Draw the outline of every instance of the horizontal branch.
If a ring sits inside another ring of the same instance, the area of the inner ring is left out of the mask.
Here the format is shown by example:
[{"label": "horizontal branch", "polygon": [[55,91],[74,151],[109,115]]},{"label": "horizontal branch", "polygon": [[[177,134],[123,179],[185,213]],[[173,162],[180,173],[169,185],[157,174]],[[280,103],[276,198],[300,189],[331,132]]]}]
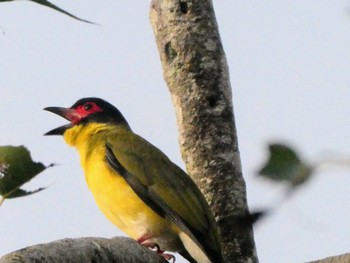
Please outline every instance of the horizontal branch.
[{"label": "horizontal branch", "polygon": [[311,263],[349,263],[350,261],[350,253],[346,253],[348,254],[344,254],[336,256],[329,257],[322,259],[314,261],[308,262]]},{"label": "horizontal branch", "polygon": [[73,262],[77,263],[94,262],[104,263],[117,262],[122,262],[137,263],[135,262],[167,263],[167,261],[160,255],[141,245],[136,241],[132,239],[124,237],[116,237],[111,239],[94,237],[82,237],[84,238],[64,239],[55,241],[48,243],[35,245],[12,252],[0,258],[0,263],[14,263],[19,262],[34,263],[56,263]]}]

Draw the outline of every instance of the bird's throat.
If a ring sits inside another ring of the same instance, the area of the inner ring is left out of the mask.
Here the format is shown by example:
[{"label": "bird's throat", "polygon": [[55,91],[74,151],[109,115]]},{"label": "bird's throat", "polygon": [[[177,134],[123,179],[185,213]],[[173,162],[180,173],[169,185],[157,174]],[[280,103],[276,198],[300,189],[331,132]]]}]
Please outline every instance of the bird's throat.
[{"label": "bird's throat", "polygon": [[63,136],[66,143],[71,146],[78,148],[85,147],[86,145],[84,144],[89,144],[96,140],[99,135],[103,137],[102,133],[108,129],[107,125],[102,123],[92,123],[88,124],[74,125],[73,127],[66,130]]},{"label": "bird's throat", "polygon": [[[74,125],[74,126],[66,130],[63,135],[65,142],[70,146],[74,146],[78,147],[80,140],[81,142],[83,138],[80,138],[80,134],[81,134],[85,133],[83,132],[85,128],[83,125]],[[84,141],[86,139],[85,135],[84,137]]]}]

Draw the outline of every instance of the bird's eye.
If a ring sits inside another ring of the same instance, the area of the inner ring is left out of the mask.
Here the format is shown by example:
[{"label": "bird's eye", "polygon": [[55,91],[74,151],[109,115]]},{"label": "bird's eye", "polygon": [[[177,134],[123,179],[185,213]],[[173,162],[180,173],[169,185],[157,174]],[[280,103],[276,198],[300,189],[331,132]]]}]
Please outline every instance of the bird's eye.
[{"label": "bird's eye", "polygon": [[84,109],[87,111],[88,111],[92,108],[92,104],[91,103],[87,103],[84,105]]}]

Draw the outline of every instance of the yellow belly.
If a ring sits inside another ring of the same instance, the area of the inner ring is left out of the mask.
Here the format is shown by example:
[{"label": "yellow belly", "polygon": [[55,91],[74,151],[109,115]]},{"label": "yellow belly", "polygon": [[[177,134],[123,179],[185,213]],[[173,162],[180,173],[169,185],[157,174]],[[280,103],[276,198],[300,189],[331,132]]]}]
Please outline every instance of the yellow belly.
[{"label": "yellow belly", "polygon": [[156,213],[141,200],[124,179],[115,172],[107,163],[105,159],[104,131],[108,132],[109,126],[105,124],[91,124],[88,126],[80,125],[76,125],[68,130],[64,134],[64,138],[68,145],[74,146],[78,149],[82,166],[88,186],[92,193],[97,204],[100,209],[109,220],[121,230],[129,236],[135,239],[139,239],[145,235],[149,236],[148,242],[154,242],[158,244],[162,250],[175,251],[182,251],[183,247],[179,237],[180,229],[173,223],[169,220],[160,216]]},{"label": "yellow belly", "polygon": [[90,160],[82,160],[82,164],[84,168],[87,183],[99,208],[110,221],[129,236],[135,239],[138,239],[146,234],[151,237],[148,241],[157,243],[165,250],[177,250],[179,240],[178,235],[180,231],[177,226],[166,219],[157,214],[141,200],[124,179],[115,173],[108,165],[104,159],[104,154],[100,154],[96,151],[90,155]]}]

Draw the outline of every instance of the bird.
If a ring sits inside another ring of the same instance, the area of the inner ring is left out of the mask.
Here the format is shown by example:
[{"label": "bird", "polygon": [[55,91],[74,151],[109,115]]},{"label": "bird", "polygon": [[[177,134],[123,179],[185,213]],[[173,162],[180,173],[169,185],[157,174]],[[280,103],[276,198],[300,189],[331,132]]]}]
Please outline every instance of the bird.
[{"label": "bird", "polygon": [[69,108],[59,107],[47,107],[43,109],[67,119],[69,123],[49,131],[44,135],[62,135],[66,143],[78,150],[81,164],[87,184],[99,208],[106,217],[123,232],[143,245],[155,248],[168,260],[175,257],[164,252],[176,252],[180,254],[191,263],[224,263],[218,228],[212,212],[202,193],[187,173],[174,163],[158,148],[132,131],[126,119],[116,107],[102,99],[94,97],[81,98]]}]

